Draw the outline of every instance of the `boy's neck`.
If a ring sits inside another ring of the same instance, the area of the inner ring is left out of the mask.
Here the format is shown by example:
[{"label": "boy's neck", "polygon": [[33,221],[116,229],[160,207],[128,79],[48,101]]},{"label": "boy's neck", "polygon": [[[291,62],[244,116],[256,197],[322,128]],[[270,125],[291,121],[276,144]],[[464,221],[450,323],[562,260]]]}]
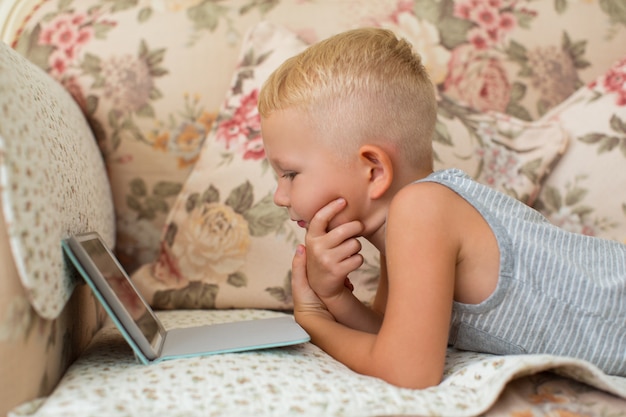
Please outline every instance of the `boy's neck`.
[{"label": "boy's neck", "polygon": [[384,198],[379,207],[372,216],[372,221],[375,225],[372,231],[368,236],[364,236],[370,243],[376,247],[383,256],[385,255],[385,229],[388,210],[392,200],[396,193],[402,188],[426,177],[433,173],[433,169],[411,169],[403,173],[398,171],[394,172],[394,181],[387,194]]}]

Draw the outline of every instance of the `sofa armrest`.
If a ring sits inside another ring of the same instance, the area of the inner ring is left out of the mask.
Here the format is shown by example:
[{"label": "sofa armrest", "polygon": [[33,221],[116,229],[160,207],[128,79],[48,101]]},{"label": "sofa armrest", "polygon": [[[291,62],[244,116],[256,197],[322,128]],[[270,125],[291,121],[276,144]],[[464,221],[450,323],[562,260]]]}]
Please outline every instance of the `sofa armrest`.
[{"label": "sofa armrest", "polygon": [[105,314],[86,285],[79,285],[59,316],[53,320],[47,320],[40,317],[31,306],[21,283],[13,258],[3,217],[0,212],[0,359],[0,416],[5,416],[9,410],[21,403],[39,397],[48,395],[56,385],[68,367],[81,353],[104,322]]},{"label": "sofa armrest", "polygon": [[103,316],[87,287],[71,277],[61,249],[61,240],[71,234],[94,230],[107,237],[108,242],[115,241],[114,216],[110,188],[99,149],[82,113],[67,91],[44,72],[0,41],[0,232],[0,395],[0,416],[19,403],[50,392],[69,365],[79,354],[103,322]]}]

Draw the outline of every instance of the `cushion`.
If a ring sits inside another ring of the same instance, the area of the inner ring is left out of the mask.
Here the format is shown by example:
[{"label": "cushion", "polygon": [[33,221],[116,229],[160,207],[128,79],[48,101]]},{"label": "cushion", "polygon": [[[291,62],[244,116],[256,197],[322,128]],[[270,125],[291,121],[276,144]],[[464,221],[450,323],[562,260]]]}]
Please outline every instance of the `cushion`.
[{"label": "cushion", "polygon": [[[422,390],[412,390],[395,387],[379,379],[357,374],[338,362],[311,343],[282,348],[182,359],[145,366],[134,359],[131,349],[114,327],[108,325],[94,337],[94,342],[66,374],[50,397],[26,404],[13,412],[12,417],[46,417],[153,416],[167,415],[196,416],[250,416],[259,417],[292,416],[324,417],[331,416],[434,416],[467,417],[480,415],[497,416],[555,415],[562,416],[622,415],[626,397],[626,378],[606,375],[587,362],[570,358],[547,355],[497,356],[448,349],[443,381],[437,386]],[[159,316],[167,328],[271,317],[282,313],[256,310],[180,311],[160,312]],[[488,412],[511,380],[545,370],[553,371],[570,378],[561,378],[546,372],[511,393],[525,399],[521,407],[510,406],[497,413]]]},{"label": "cushion", "polygon": [[302,232],[291,226],[286,211],[274,205],[272,198],[275,179],[264,155],[260,133],[260,120],[256,107],[258,91],[263,80],[286,59],[303,50],[307,45],[289,30],[263,21],[249,32],[243,44],[238,67],[214,128],[204,143],[200,157],[169,214],[158,260],[141,268],[132,277],[139,289],[152,305],[159,308],[227,308],[240,306],[287,309],[292,306],[289,274],[292,255],[296,244],[304,238]]},{"label": "cushion", "polygon": [[65,266],[60,241],[70,234],[92,230],[100,233],[109,245],[113,245],[115,233],[113,207],[110,188],[102,158],[94,137],[81,111],[67,91],[44,72],[0,41],[0,161],[0,196],[4,218],[15,263],[31,304],[42,317],[52,319],[57,317],[71,294],[75,284]]},{"label": "cushion", "polygon": [[544,178],[558,161],[568,144],[568,136],[556,120],[542,120],[534,122],[527,122],[505,114],[490,111],[482,113],[460,104],[442,94],[439,101],[438,118],[433,144],[435,155],[435,169],[442,169],[452,167],[462,169],[478,181],[531,205],[539,192]]},{"label": "cushion", "polygon": [[[200,157],[177,199],[168,217],[158,260],[139,269],[132,278],[146,299],[156,308],[248,308],[291,309],[290,266],[296,244],[303,241],[303,230],[289,220],[286,210],[274,205],[272,197],[277,182],[263,152],[259,118],[256,107],[258,90],[268,75],[287,58],[301,51],[306,45],[283,27],[264,22],[252,29],[244,43],[239,66],[213,129],[203,145]],[[501,114],[481,114],[442,98],[436,140],[437,168],[458,167],[485,182],[524,201],[530,201],[538,193],[542,178],[562,151],[566,138],[556,122],[526,123]],[[365,302],[371,301],[375,293],[378,275],[379,258],[373,246],[363,240],[365,264],[350,276],[355,288],[355,295]]]},{"label": "cushion", "polygon": [[552,222],[570,231],[626,242],[626,82],[626,56],[594,81],[581,88],[567,100],[547,115],[544,119],[559,121],[571,137],[570,144],[559,163],[546,181],[536,205]]}]

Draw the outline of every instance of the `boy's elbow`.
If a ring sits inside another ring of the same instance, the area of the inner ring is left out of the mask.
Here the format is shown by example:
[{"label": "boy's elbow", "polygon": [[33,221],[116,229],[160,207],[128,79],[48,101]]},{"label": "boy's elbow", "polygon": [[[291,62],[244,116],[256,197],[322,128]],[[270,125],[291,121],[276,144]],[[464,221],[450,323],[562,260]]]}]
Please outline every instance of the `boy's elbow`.
[{"label": "boy's elbow", "polygon": [[411,389],[424,389],[436,386],[441,383],[443,376],[443,369],[439,370],[437,366],[432,369],[426,369],[429,367],[415,367],[403,366],[400,364],[390,364],[376,366],[368,372],[362,372],[377,377],[397,387]]},{"label": "boy's elbow", "polygon": [[436,386],[442,381],[442,374],[434,375],[425,375],[420,372],[416,372],[410,375],[398,375],[390,371],[387,375],[382,376],[382,379],[391,384],[398,387],[403,388],[419,390]]}]

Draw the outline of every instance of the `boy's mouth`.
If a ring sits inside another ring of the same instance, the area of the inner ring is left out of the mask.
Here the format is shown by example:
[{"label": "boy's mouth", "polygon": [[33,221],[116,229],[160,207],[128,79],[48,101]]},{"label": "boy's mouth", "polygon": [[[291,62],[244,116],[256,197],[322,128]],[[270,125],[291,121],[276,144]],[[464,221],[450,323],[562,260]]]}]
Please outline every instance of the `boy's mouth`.
[{"label": "boy's mouth", "polygon": [[307,222],[306,222],[303,220],[299,220],[296,222],[299,227],[304,228],[306,229],[307,227]]}]

